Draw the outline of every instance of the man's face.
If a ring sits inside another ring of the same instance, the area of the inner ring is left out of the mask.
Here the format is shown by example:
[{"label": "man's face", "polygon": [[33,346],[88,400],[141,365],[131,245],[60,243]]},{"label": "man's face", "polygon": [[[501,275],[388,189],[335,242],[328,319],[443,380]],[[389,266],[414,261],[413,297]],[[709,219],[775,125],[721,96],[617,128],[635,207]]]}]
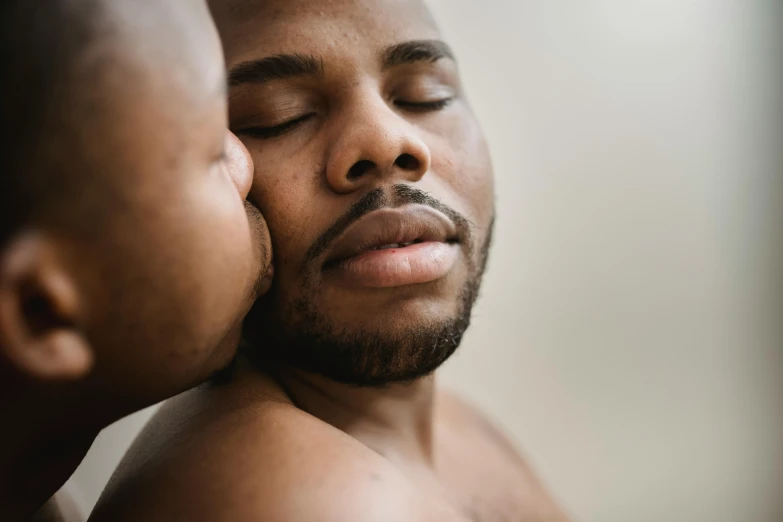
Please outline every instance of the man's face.
[{"label": "man's face", "polygon": [[92,99],[94,118],[84,119],[76,138],[85,169],[95,173],[80,202],[68,201],[74,208],[64,213],[76,221],[68,230],[85,231],[76,235],[73,251],[88,293],[85,330],[98,353],[93,377],[101,388],[128,395],[128,400],[159,400],[203,381],[228,363],[234,355],[242,319],[257,296],[272,255],[268,233],[260,213],[245,203],[252,179],[252,166],[246,148],[227,132],[225,70],[219,40],[205,5],[187,0],[160,2],[148,0],[108,4],[118,24],[113,50],[106,51],[105,71]]},{"label": "man's face", "polygon": [[245,325],[246,335],[263,357],[353,384],[376,385],[416,378],[435,370],[456,348],[467,325],[486,260],[494,212],[492,171],[484,139],[463,93],[454,59],[421,1],[337,0],[322,3],[303,0],[214,0],[211,5],[225,48],[229,73],[230,128],[245,142],[256,164],[256,184],[251,194],[268,220],[276,258],[274,287],[268,296],[258,301]]}]

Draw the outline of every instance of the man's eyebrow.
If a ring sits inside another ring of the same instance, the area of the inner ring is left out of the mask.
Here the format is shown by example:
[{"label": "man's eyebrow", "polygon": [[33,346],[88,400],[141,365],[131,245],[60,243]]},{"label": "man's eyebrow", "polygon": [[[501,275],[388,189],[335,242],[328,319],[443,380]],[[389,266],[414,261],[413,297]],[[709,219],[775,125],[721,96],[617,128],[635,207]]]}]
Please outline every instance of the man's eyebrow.
[{"label": "man's eyebrow", "polygon": [[401,43],[393,46],[385,50],[382,56],[382,64],[384,69],[388,69],[401,65],[424,61],[433,63],[443,58],[455,60],[454,54],[449,46],[444,42],[437,40],[421,40]]},{"label": "man's eyebrow", "polygon": [[262,84],[274,80],[305,76],[318,76],[322,74],[324,69],[323,62],[312,56],[300,54],[279,54],[260,59],[243,62],[233,67],[228,74],[228,86],[234,87],[244,84]]}]

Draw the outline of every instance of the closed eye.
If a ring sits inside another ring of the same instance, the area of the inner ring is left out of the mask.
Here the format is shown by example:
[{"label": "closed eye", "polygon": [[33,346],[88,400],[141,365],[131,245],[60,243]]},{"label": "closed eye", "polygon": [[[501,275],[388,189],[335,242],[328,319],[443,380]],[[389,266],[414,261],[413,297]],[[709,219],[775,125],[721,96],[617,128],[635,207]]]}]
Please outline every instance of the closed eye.
[{"label": "closed eye", "polygon": [[292,130],[302,123],[310,119],[316,115],[315,113],[309,113],[274,126],[264,127],[257,126],[238,129],[234,131],[237,136],[245,136],[258,139],[269,139],[281,136]]},{"label": "closed eye", "polygon": [[437,111],[442,109],[449,105],[453,100],[453,98],[446,98],[444,99],[421,102],[414,102],[402,100],[395,100],[393,104],[402,109],[414,112],[424,112]]}]

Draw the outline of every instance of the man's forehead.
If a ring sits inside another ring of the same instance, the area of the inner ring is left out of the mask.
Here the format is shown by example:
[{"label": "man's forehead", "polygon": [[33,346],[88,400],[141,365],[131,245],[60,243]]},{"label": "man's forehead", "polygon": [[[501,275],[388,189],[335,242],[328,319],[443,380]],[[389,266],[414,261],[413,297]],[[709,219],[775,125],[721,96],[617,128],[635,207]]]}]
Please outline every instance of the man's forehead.
[{"label": "man's forehead", "polygon": [[207,0],[214,15],[239,19],[260,15],[273,22],[285,18],[305,17],[314,14],[323,16],[346,15],[354,15],[358,16],[374,13],[382,13],[395,12],[401,16],[408,17],[422,18],[433,24],[432,17],[423,0],[267,0]]},{"label": "man's forehead", "polygon": [[281,54],[299,52],[320,55],[332,48],[350,45],[372,46],[380,50],[389,45],[410,40],[439,39],[439,32],[426,5],[420,0],[283,0],[210,0],[210,5],[223,40],[230,66],[243,61],[258,58],[258,54]]}]

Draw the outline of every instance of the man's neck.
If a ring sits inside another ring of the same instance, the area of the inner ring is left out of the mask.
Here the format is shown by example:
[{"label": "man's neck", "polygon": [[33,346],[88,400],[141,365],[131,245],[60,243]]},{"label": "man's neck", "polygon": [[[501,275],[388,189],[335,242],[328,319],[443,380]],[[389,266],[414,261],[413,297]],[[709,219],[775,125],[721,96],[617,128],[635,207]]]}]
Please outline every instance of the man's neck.
[{"label": "man's neck", "polygon": [[410,383],[394,384],[384,387],[360,387],[343,384],[316,375],[285,367],[279,367],[269,372],[297,407],[357,439],[373,450],[394,460],[400,459],[419,462],[429,466],[432,462],[432,441],[435,387],[435,380],[432,376],[420,379]]}]

